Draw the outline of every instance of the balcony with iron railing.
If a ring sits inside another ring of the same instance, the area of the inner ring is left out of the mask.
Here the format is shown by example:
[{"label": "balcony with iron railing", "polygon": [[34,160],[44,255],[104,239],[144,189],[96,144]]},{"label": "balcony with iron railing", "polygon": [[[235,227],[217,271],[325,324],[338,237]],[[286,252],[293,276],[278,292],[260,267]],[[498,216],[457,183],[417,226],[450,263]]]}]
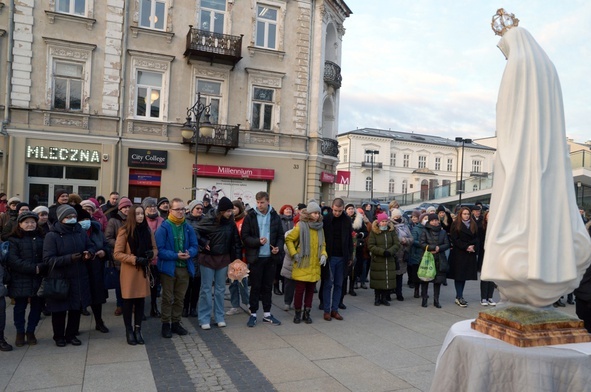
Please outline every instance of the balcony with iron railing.
[{"label": "balcony with iron railing", "polygon": [[[239,125],[234,125],[212,124],[213,129],[213,133],[209,135],[200,134],[197,141],[199,146],[205,147],[207,153],[212,147],[220,147],[225,149],[225,154],[227,154],[229,150],[239,147]],[[186,139],[184,137],[182,143],[190,145],[193,149],[195,143],[193,139]]]},{"label": "balcony with iron railing", "polygon": [[196,60],[205,61],[212,63],[224,64],[233,66],[242,59],[241,52],[243,35],[237,36],[222,34],[195,28],[189,25],[190,29],[187,35],[186,44],[186,49],[183,56]]},{"label": "balcony with iron railing", "polygon": [[339,150],[338,147],[338,141],[333,139],[323,138],[321,144],[321,151],[323,155],[325,155],[333,157],[338,157]]},{"label": "balcony with iron railing", "polygon": [[369,162],[364,161],[362,162],[361,163],[361,167],[367,168],[382,169],[383,165],[383,163],[381,162],[373,162],[373,165],[371,161]]},{"label": "balcony with iron railing", "polygon": [[325,61],[324,72],[324,82],[331,86],[335,89],[339,89],[341,87],[342,81],[341,71],[341,67],[335,63],[331,61]]}]

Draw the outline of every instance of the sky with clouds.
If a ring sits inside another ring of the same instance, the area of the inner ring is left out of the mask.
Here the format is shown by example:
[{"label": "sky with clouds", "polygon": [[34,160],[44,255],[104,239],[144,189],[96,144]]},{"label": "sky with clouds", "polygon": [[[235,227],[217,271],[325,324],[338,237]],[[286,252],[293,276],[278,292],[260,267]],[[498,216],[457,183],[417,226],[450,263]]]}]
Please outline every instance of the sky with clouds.
[{"label": "sky with clouds", "polygon": [[579,142],[591,140],[591,1],[585,0],[548,1],[544,0],[452,0],[344,0],[354,13],[345,20],[341,64],[343,80],[340,96],[339,133],[367,127],[421,133],[451,138],[458,136],[475,139],[495,135],[495,109],[498,90],[505,64],[505,58],[496,46],[500,38],[490,28],[491,17],[499,7],[513,13],[520,19],[520,26],[526,28],[542,46],[556,66],[562,84],[567,136]]}]

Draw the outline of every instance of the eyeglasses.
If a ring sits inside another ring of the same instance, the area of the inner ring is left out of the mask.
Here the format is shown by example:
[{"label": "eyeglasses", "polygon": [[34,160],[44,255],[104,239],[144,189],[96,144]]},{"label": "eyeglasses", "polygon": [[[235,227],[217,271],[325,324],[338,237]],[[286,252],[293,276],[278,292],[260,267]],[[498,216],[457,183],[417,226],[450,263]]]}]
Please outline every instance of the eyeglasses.
[{"label": "eyeglasses", "polygon": [[186,209],[182,208],[177,208],[173,209],[170,209],[170,211],[174,211],[176,212],[183,211]]}]

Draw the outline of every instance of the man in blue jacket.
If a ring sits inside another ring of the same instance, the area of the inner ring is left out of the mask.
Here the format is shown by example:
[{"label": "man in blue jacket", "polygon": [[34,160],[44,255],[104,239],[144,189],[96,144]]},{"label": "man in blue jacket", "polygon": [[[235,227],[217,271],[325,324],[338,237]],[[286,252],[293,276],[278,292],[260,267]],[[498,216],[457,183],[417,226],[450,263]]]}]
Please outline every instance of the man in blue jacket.
[{"label": "man in blue jacket", "polygon": [[160,275],[162,290],[161,320],[162,324],[162,337],[171,338],[173,333],[185,336],[188,332],[180,323],[182,314],[184,298],[190,280],[195,274],[195,266],[192,260],[197,256],[198,250],[197,238],[192,226],[185,222],[185,204],[180,198],[174,198],[170,203],[169,213],[168,217],[157,230],[155,236],[158,249],[158,268]]}]

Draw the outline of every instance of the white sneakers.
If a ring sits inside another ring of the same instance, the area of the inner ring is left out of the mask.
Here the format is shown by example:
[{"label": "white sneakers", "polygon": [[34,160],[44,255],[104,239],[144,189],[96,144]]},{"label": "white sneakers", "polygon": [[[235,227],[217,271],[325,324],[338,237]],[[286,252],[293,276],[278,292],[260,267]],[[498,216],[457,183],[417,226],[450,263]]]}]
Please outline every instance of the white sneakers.
[{"label": "white sneakers", "polygon": [[487,300],[486,299],[482,299],[480,304],[483,306],[488,306],[489,304]]},{"label": "white sneakers", "polygon": [[235,315],[243,312],[241,308],[231,308],[224,314],[229,315]]},{"label": "white sneakers", "polygon": [[226,323],[224,322],[219,322],[218,324],[217,322],[217,326],[220,328],[226,327]]},{"label": "white sneakers", "polygon": [[492,298],[489,298],[487,301],[490,307],[491,306],[496,306],[496,302],[494,302]]},{"label": "white sneakers", "polygon": [[210,324],[202,324],[201,327],[201,329],[206,330],[210,330],[211,328]]},{"label": "white sneakers", "polygon": [[481,301],[481,305],[484,306],[496,306],[496,302],[491,298],[487,299],[482,299]]}]

